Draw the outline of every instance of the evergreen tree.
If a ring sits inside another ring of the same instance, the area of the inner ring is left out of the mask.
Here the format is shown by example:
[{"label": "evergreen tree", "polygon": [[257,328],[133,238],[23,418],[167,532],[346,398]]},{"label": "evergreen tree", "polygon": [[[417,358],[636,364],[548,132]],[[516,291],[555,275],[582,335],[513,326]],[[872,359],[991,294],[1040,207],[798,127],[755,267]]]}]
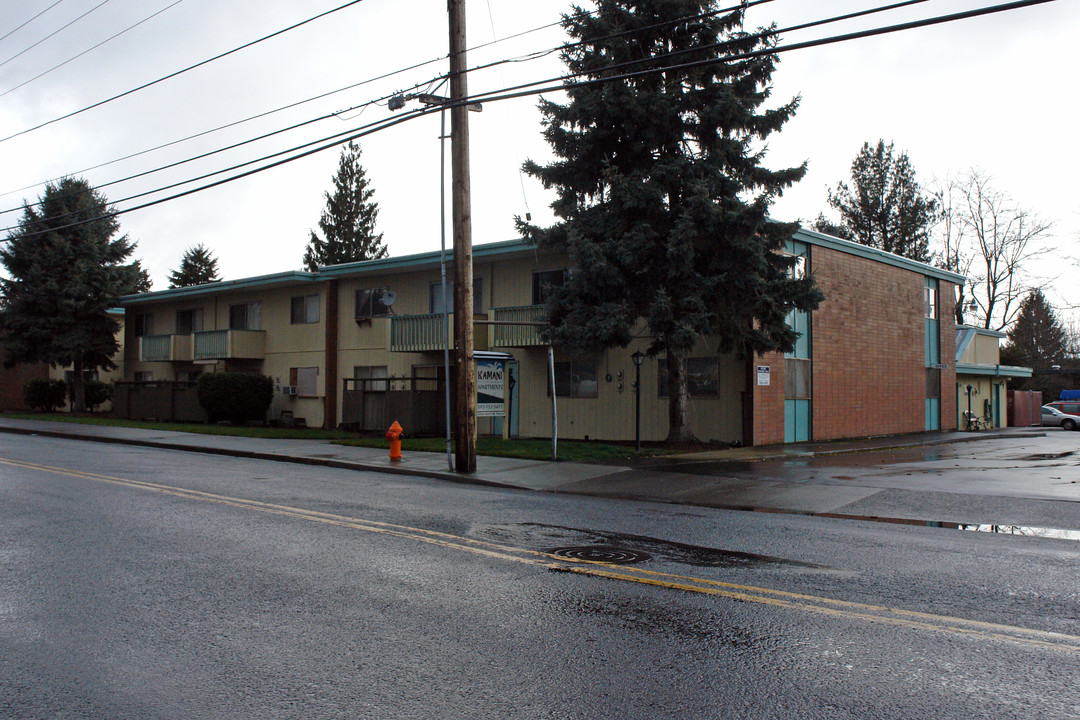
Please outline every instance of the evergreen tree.
[{"label": "evergreen tree", "polygon": [[186,250],[182,257],[179,268],[170,273],[170,288],[186,287],[216,282],[220,281],[217,265],[217,258],[201,243]]},{"label": "evergreen tree", "polygon": [[915,178],[915,172],[906,153],[894,154],[893,144],[879,140],[875,148],[865,143],[851,165],[852,187],[842,181],[829,194],[829,205],[840,213],[840,225],[846,232],[844,238],[921,262],[930,261],[929,240],[930,232],[937,220],[938,208],[936,200],[925,196]]},{"label": "evergreen tree", "polygon": [[[805,174],[805,166],[775,171],[762,167],[759,145],[794,115],[797,99],[773,110],[758,111],[768,96],[776,58],[770,54],[732,61],[727,56],[772,48],[777,40],[771,31],[751,35],[742,30],[743,10],[720,14],[711,0],[598,0],[594,14],[579,8],[562,23],[575,42],[562,55],[574,79],[567,81],[568,104],[541,101],[545,136],[558,159],[544,166],[528,160],[524,170],[558,192],[552,207],[560,221],[546,230],[518,221],[520,231],[535,243],[567,253],[577,270],[547,300],[550,340],[573,355],[585,355],[607,347],[623,347],[644,331],[652,337],[650,355],[665,354],[669,381],[669,442],[693,440],[688,413],[686,358],[701,337],[719,337],[717,352],[734,351],[749,361],[753,354],[792,348],[797,335],[784,321],[790,309],[813,309],[822,298],[811,278],[794,278],[792,259],[781,252],[797,227],[766,220],[771,201]],[[598,80],[627,73],[638,73],[623,79],[574,85],[580,80]]]},{"label": "evergreen tree", "polygon": [[338,171],[334,178],[334,193],[324,193],[326,205],[319,222],[324,237],[322,239],[312,230],[304,256],[304,268],[313,273],[321,266],[387,257],[388,252],[382,241],[382,234],[375,232],[378,204],[372,200],[374,192],[360,163],[361,150],[354,142],[350,142],[341,152]]},{"label": "evergreen tree", "polygon": [[1042,370],[1048,369],[1055,364],[1060,365],[1065,358],[1068,337],[1053,308],[1039,289],[1030,292],[1021,304],[1016,320],[1008,334],[1010,346],[1016,349],[1009,356],[1011,360],[1020,364]]},{"label": "evergreen tree", "polygon": [[10,233],[0,252],[0,259],[9,277],[0,279],[0,331],[6,352],[4,362],[7,367],[24,362],[46,362],[56,366],[73,365],[72,399],[76,411],[85,410],[84,371],[115,368],[112,358],[119,348],[115,336],[120,326],[107,312],[121,295],[132,293],[150,281],[138,263],[126,263],[136,245],[125,236],[116,237],[120,227],[105,197],[82,179],[66,178],[47,186],[37,205],[25,204],[18,229]]}]

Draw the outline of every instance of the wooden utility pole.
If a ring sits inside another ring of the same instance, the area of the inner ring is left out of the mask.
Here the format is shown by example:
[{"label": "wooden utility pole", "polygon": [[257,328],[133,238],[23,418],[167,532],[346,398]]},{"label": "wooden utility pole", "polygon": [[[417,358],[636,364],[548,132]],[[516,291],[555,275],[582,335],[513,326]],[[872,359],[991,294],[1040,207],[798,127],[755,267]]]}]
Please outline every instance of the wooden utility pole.
[{"label": "wooden utility pole", "polygon": [[455,460],[457,472],[476,472],[476,372],[473,331],[473,279],[468,114],[464,101],[467,97],[465,0],[448,0],[450,59],[450,99],[455,104],[451,109],[451,148],[454,286],[454,350],[457,371],[455,381],[456,394],[454,419],[455,437]]}]

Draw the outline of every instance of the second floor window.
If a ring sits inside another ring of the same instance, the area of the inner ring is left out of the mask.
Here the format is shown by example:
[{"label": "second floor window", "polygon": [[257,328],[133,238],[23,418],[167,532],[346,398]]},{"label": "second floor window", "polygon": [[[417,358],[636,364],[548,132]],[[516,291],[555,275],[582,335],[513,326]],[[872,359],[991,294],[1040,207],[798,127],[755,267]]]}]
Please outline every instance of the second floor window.
[{"label": "second floor window", "polygon": [[139,313],[134,316],[134,332],[135,336],[144,336],[153,334],[153,315],[149,313]]},{"label": "second floor window", "polygon": [[291,300],[291,324],[306,324],[319,322],[319,295],[307,295],[309,296],[293,297]]},{"label": "second floor window", "polygon": [[203,312],[202,308],[197,308],[177,311],[176,316],[176,334],[181,335],[191,334],[203,330]]},{"label": "second floor window", "polygon": [[355,319],[367,319],[375,317],[387,317],[390,313],[389,306],[384,303],[384,298],[387,288],[379,288],[357,289],[355,299]]},{"label": "second floor window", "polygon": [[543,304],[551,293],[557,288],[564,284],[566,280],[567,272],[564,268],[552,270],[534,271],[532,278],[532,302],[534,305]]},{"label": "second floor window", "polygon": [[230,305],[230,330],[259,330],[261,323],[261,307],[259,302]]},{"label": "second floor window", "polygon": [[[442,280],[429,283],[429,313],[434,314],[441,314],[443,310]],[[484,314],[483,292],[483,278],[474,276],[473,283],[473,311],[474,315]],[[455,283],[448,279],[446,286],[446,294],[447,302],[453,313]]]}]

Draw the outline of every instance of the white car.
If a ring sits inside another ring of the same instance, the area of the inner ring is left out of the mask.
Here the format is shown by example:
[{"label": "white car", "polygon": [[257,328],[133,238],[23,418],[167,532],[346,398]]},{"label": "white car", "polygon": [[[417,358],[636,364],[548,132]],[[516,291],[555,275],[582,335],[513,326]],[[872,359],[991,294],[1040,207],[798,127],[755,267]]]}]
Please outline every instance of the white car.
[{"label": "white car", "polygon": [[1053,407],[1047,406],[1043,406],[1041,415],[1042,419],[1042,426],[1052,426],[1061,427],[1066,430],[1073,430],[1080,429],[1080,416],[1064,413]]}]

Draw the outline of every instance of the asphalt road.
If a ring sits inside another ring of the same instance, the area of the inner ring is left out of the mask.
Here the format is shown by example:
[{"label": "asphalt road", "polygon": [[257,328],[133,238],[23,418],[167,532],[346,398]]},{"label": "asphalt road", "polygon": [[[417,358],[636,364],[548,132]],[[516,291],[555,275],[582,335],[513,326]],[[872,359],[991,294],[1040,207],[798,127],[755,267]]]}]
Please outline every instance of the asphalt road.
[{"label": "asphalt road", "polygon": [[[1080,592],[1076,577],[1080,546],[1071,541],[532,493],[186,453],[23,436],[0,436],[0,718],[28,718],[1065,718],[1080,715]],[[649,558],[627,566],[574,562],[581,547],[606,546],[609,558],[644,552]]]}]

